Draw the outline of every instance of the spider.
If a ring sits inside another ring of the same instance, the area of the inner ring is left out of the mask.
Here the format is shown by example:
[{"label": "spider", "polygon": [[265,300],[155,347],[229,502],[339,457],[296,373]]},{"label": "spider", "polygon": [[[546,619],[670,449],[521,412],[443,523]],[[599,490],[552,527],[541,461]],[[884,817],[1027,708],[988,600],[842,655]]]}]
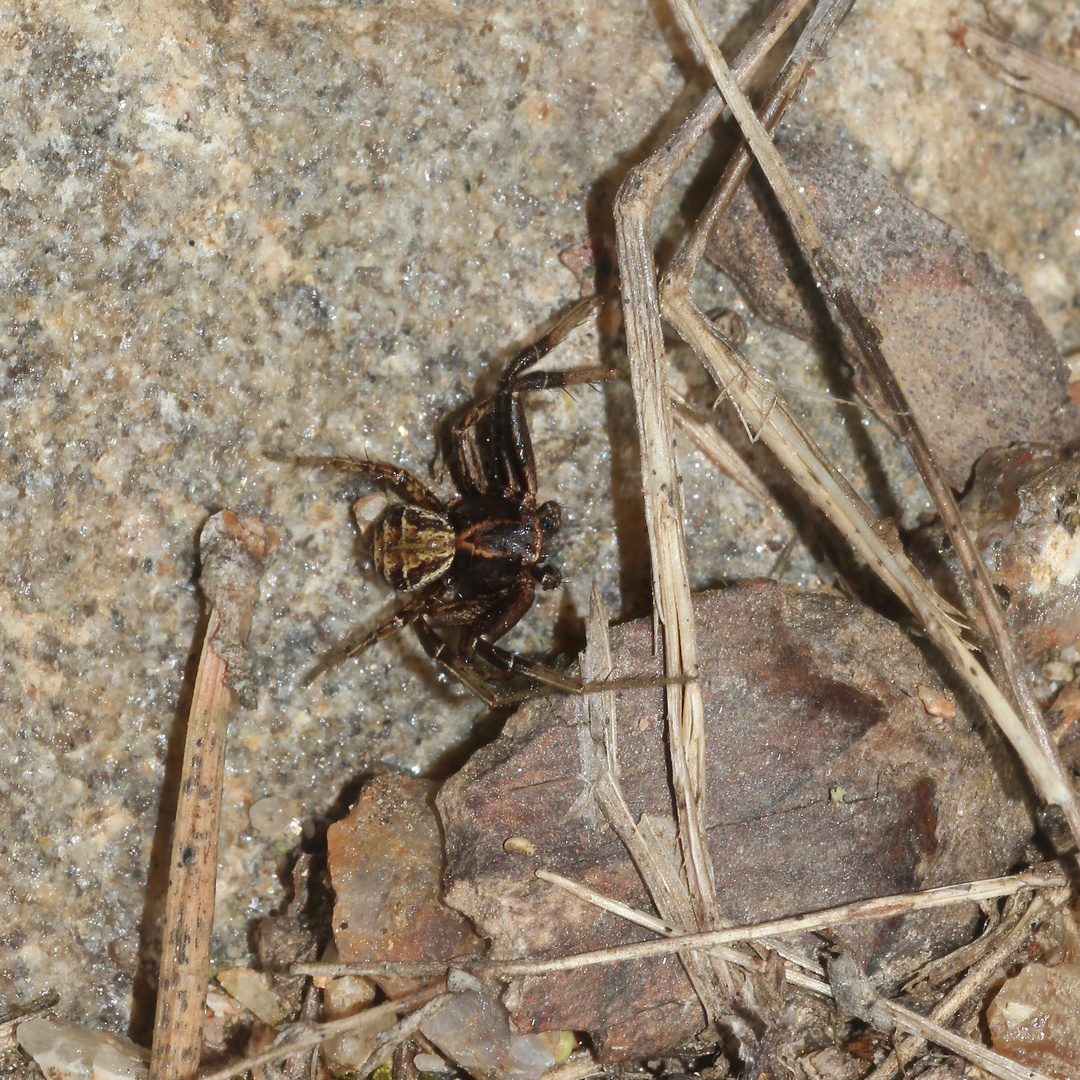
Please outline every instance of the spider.
[{"label": "spider", "polygon": [[[560,585],[561,573],[546,561],[548,542],[562,525],[558,502],[537,503],[537,472],[521,396],[527,392],[616,378],[615,370],[604,367],[539,372],[529,370],[595,310],[599,301],[591,298],[576,305],[544,336],[515,355],[503,370],[493,395],[473,406],[451,430],[460,494],[447,502],[405,469],[390,463],[339,456],[270,456],[303,465],[328,466],[359,474],[396,492],[406,501],[390,505],[373,527],[372,556],[377,573],[408,598],[390,618],[371,632],[352,638],[322,660],[309,675],[307,682],[331,666],[359,654],[410,625],[426,653],[491,706],[507,700],[476,663],[478,658],[501,673],[517,672],[572,692],[581,692],[581,682],[495,644],[532,608],[538,587],[547,591]],[[490,462],[486,473],[475,438],[477,425],[490,415]],[[454,628],[461,632],[456,646],[443,638],[438,631]]]}]

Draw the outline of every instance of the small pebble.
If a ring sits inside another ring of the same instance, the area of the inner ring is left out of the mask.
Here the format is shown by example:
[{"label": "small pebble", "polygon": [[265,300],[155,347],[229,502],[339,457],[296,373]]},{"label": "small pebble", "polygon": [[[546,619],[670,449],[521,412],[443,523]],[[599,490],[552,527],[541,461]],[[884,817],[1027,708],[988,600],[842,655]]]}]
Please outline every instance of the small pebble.
[{"label": "small pebble", "polygon": [[535,845],[528,838],[521,836],[512,836],[505,839],[503,843],[503,848],[507,853],[531,856],[535,855],[536,851]]},{"label": "small pebble", "polygon": [[388,500],[384,493],[374,493],[357,499],[352,506],[353,512],[357,522],[362,529],[372,524],[379,518],[386,508]]},{"label": "small pebble", "polygon": [[917,694],[927,714],[931,716],[950,719],[956,716],[957,710],[955,704],[949,697],[932,687],[920,683],[917,688]]},{"label": "small pebble", "polygon": [[334,1020],[355,1014],[372,1003],[375,996],[375,986],[370,980],[362,976],[347,976],[327,979],[323,988],[323,1001],[327,1020]]},{"label": "small pebble", "polygon": [[1027,1065],[1061,1077],[1080,1076],[1080,964],[1068,963],[1053,966],[1032,962],[1016,975],[1006,980],[987,1010],[986,1017],[994,1049]]},{"label": "small pebble", "polygon": [[256,831],[266,836],[279,839],[298,838],[301,831],[301,807],[295,800],[274,796],[269,796],[253,803],[248,812],[250,823]]},{"label": "small pebble", "polygon": [[143,1080],[147,1073],[149,1053],[128,1039],[109,1032],[95,1030],[73,1023],[36,1017],[19,1024],[16,1033],[20,1045],[37,1063],[50,1080]]},{"label": "small pebble", "polygon": [[446,1074],[452,1072],[454,1067],[437,1055],[425,1053],[421,1053],[414,1056],[414,1065],[419,1073],[440,1074]]},{"label": "small pebble", "polygon": [[270,987],[268,975],[248,968],[234,968],[220,972],[217,976],[217,981],[225,990],[266,1024],[276,1026],[289,1014],[289,1008]]}]

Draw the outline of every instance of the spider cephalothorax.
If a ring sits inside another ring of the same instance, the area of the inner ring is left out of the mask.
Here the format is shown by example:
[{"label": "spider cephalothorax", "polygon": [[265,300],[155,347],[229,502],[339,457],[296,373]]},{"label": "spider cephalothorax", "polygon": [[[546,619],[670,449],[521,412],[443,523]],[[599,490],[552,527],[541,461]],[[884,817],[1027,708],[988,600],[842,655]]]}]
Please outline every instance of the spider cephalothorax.
[{"label": "spider cephalothorax", "polygon": [[[410,624],[424,649],[485,700],[492,702],[500,697],[473,663],[477,656],[501,671],[520,671],[546,681],[555,681],[556,674],[495,644],[533,605],[537,586],[550,590],[561,582],[560,572],[545,561],[548,542],[562,524],[560,506],[551,501],[538,505],[536,467],[520,395],[525,392],[611,378],[610,369],[593,368],[562,372],[538,372],[528,370],[596,307],[592,300],[579,304],[547,335],[513,357],[500,377],[493,396],[475,406],[452,428],[460,495],[446,502],[408,471],[389,463],[340,457],[296,458],[299,463],[329,465],[361,474],[396,491],[406,502],[391,505],[373,527],[372,553],[376,570],[391,586],[409,596],[404,605],[379,628],[346,644],[316,670],[355,655]],[[490,414],[489,467],[485,470],[476,441],[476,426]],[[461,633],[455,646],[437,632],[454,627]]]}]

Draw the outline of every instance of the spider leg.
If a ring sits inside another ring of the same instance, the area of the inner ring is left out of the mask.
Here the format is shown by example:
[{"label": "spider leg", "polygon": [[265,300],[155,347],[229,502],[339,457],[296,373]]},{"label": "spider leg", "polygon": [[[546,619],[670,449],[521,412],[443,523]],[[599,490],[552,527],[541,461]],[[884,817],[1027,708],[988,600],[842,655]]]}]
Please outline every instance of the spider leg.
[{"label": "spider leg", "polygon": [[460,650],[463,659],[467,661],[475,654],[501,671],[523,674],[535,681],[556,687],[568,693],[581,694],[583,687],[581,680],[564,674],[544,665],[497,646],[495,642],[509,631],[533,605],[535,594],[535,584],[531,577],[523,575],[517,584],[500,594],[492,605],[488,618],[477,620],[461,643]]},{"label": "spider leg", "polygon": [[601,298],[592,297],[578,303],[567,312],[552,329],[532,344],[524,348],[510,360],[499,379],[497,393],[511,389],[511,385],[521,373],[547,355],[600,306]]},{"label": "spider leg", "polygon": [[[475,406],[453,427],[456,458],[463,484],[468,490],[465,494],[486,492],[487,487],[476,446],[470,433],[477,423],[492,411],[494,403],[500,398],[509,399],[518,388],[512,385],[519,375],[549,353],[599,306],[599,298],[593,297],[577,304],[545,335],[516,354],[501,374],[495,396]],[[523,430],[528,461],[531,461],[531,448],[519,404],[515,411],[521,415],[511,418],[504,416],[494,421],[495,464],[497,485],[510,491],[535,491],[535,475],[532,488],[527,487],[528,477],[519,471],[514,486],[510,485],[512,467],[508,458],[498,453],[500,445],[506,443],[506,439],[496,433],[502,428],[506,434],[513,428]]]},{"label": "spider leg", "polygon": [[494,708],[520,700],[520,694],[503,694],[479,674],[462,654],[440,638],[426,617],[420,616],[413,621],[412,626],[417,638],[429,657],[444,668],[490,707]]},{"label": "spider leg", "polygon": [[345,661],[357,657],[379,642],[395,634],[412,623],[438,602],[438,592],[420,593],[408,603],[399,608],[382,624],[369,632],[353,634],[320,658],[314,667],[303,677],[301,685],[310,685],[319,675]]},{"label": "spider leg", "polygon": [[[491,640],[507,632],[529,608],[534,590],[531,580],[525,579],[521,585],[489,597],[458,600],[435,604],[430,610],[416,614],[410,621],[418,640],[428,655],[492,708],[519,703],[535,694],[536,690],[517,688],[508,691],[497,687],[477,669],[473,659],[477,657],[501,672],[521,675],[535,684],[547,685],[561,692],[576,695],[619,689],[661,686],[669,682],[686,682],[683,677],[671,680],[656,676],[629,677],[588,682],[498,646]],[[461,644],[457,649],[445,641],[435,631],[437,627],[466,627]]]},{"label": "spider leg", "polygon": [[476,655],[500,670],[510,673],[522,674],[537,682],[551,686],[570,694],[581,695],[587,686],[578,678],[559,671],[539,662],[530,659],[481,639],[475,642]]},{"label": "spider leg", "polygon": [[[585,689],[581,681],[499,647],[479,636],[477,629],[485,623],[484,614],[488,615],[486,633],[499,637],[513,626],[531,606],[534,589],[531,581],[526,579],[518,590],[512,591],[508,603],[502,602],[506,594],[440,605],[430,612],[417,615],[412,621],[413,630],[426,653],[492,708],[521,702],[521,690],[503,691],[497,688],[477,670],[473,663],[473,656],[479,656],[500,671],[523,674],[534,681],[553,686],[567,693],[580,694]],[[435,633],[435,627],[469,625],[468,614],[477,615],[476,625],[469,627],[459,648],[455,648]]]},{"label": "spider leg", "polygon": [[535,599],[536,586],[532,577],[523,574],[514,585],[486,599],[487,611],[472,622],[460,649],[466,657],[471,655],[475,643],[482,639],[492,642],[496,641],[511,630],[532,607]]},{"label": "spider leg", "polygon": [[332,455],[322,456],[290,455],[268,450],[265,455],[273,460],[308,466],[327,466],[349,472],[353,472],[391,488],[411,502],[421,507],[440,513],[445,512],[445,506],[442,500],[420,480],[403,468],[386,462],[356,459],[348,456]]},{"label": "spider leg", "polygon": [[453,426],[452,433],[456,461],[464,495],[486,493],[487,485],[475,440],[475,425],[491,411],[491,399],[471,408],[465,416]]},{"label": "spider leg", "polygon": [[523,408],[517,394],[519,389],[516,384],[524,372],[554,349],[572,330],[583,322],[599,305],[599,299],[595,297],[578,303],[546,334],[514,356],[500,375],[492,404],[492,451],[495,483],[510,497],[534,496],[536,491],[535,463]]},{"label": "spider leg", "polygon": [[[601,366],[595,366],[564,371],[527,372],[517,377],[508,391],[502,391],[475,404],[453,428],[456,458],[460,473],[473,493],[483,494],[488,488],[476,447],[473,430],[478,423],[495,411],[496,400],[501,396],[510,413],[501,420],[502,438],[494,433],[499,430],[493,422],[493,442],[499,444],[494,455],[495,485],[510,495],[535,490],[535,476],[530,477],[526,464],[532,457],[531,443],[522,409],[515,395],[534,391],[564,388],[583,383],[595,383],[626,378],[618,369]],[[507,446],[512,449],[510,454],[504,452]],[[511,434],[507,442],[506,431]]]},{"label": "spider leg", "polygon": [[499,603],[499,593],[493,596],[470,598],[449,601],[435,605],[424,613],[425,622],[430,627],[441,628],[471,626],[490,614],[493,606]]}]

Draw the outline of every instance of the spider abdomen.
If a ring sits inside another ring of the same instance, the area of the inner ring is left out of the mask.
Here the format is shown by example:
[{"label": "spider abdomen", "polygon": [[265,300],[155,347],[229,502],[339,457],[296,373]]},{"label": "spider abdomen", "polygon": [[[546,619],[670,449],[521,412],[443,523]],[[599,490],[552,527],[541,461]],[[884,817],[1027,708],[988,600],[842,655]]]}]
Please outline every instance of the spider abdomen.
[{"label": "spider abdomen", "polygon": [[445,516],[432,510],[412,505],[399,504],[390,508],[376,526],[373,539],[373,556],[376,569],[393,588],[403,591],[414,591],[447,574],[455,555],[455,532]]},{"label": "spider abdomen", "polygon": [[457,534],[457,555],[455,567],[473,588],[503,589],[518,580],[523,570],[537,565],[543,556],[545,534],[538,516],[534,510],[517,502],[495,495],[481,495],[464,499],[450,510],[450,515]]}]

